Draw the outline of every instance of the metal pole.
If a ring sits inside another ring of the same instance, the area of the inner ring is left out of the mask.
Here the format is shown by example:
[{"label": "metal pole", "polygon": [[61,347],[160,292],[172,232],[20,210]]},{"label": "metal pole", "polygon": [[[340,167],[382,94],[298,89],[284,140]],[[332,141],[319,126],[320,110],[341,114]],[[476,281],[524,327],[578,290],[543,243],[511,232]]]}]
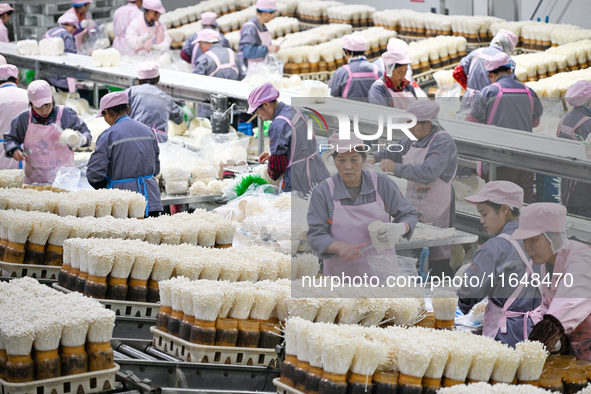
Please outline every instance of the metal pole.
[{"label": "metal pole", "polygon": [[99,90],[98,85],[96,82],[94,83],[93,94],[94,106],[98,108],[99,106]]},{"label": "metal pole", "polygon": [[263,153],[264,149],[264,137],[263,122],[261,118],[259,117],[257,117],[259,142],[259,155]]}]

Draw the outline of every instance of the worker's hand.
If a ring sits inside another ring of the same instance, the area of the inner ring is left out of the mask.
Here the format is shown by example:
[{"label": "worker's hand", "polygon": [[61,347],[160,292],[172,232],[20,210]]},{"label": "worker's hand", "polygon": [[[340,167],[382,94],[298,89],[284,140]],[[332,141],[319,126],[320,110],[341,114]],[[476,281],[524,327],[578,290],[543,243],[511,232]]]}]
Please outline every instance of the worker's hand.
[{"label": "worker's hand", "polygon": [[264,153],[261,153],[258,159],[259,163],[263,163],[267,162],[270,156],[271,155],[267,152],[262,152]]},{"label": "worker's hand", "polygon": [[397,243],[402,236],[407,232],[407,228],[405,222],[401,223],[385,223],[377,232],[377,237],[378,241],[385,243]]},{"label": "worker's hand", "polygon": [[381,161],[381,165],[380,167],[383,171],[388,172],[394,172],[395,164],[392,160],[386,159],[385,159]]},{"label": "worker's hand", "polygon": [[267,48],[269,52],[278,52],[279,48],[279,46],[277,45],[270,44],[272,45],[267,45]]},{"label": "worker's hand", "polygon": [[89,23],[87,19],[82,20],[79,24],[80,28],[85,29],[87,26],[88,28]]},{"label": "worker's hand", "polygon": [[369,165],[372,165],[376,163],[376,160],[374,155],[370,154],[367,158],[366,161]]},{"label": "worker's hand", "polygon": [[25,159],[23,152],[19,149],[14,152],[12,157],[17,161],[24,161]]},{"label": "worker's hand", "polygon": [[170,48],[164,40],[162,43],[153,45],[152,48],[153,51],[164,52],[168,50]]},{"label": "worker's hand", "polygon": [[69,146],[73,149],[77,149],[86,144],[87,142],[87,138],[78,131],[76,131],[76,134],[78,138],[76,142],[72,144],[69,144]]},{"label": "worker's hand", "polygon": [[362,252],[361,254],[360,249],[366,246],[365,244],[346,244],[345,242],[339,251],[339,255],[342,259],[346,261],[350,261],[358,259],[362,257]]},{"label": "worker's hand", "polygon": [[140,42],[143,43],[152,38],[154,37],[149,33],[143,33],[139,38]]}]

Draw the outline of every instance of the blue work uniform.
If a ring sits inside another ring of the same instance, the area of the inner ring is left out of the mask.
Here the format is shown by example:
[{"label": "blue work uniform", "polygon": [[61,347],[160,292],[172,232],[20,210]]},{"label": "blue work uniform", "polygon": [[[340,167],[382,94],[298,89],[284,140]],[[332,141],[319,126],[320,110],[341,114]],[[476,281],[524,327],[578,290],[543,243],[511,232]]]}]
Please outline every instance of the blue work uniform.
[{"label": "blue work uniform", "polygon": [[[369,91],[373,83],[379,78],[383,77],[383,71],[380,72],[378,66],[371,63],[363,56],[359,56],[351,59],[347,65],[338,68],[328,84],[331,91],[331,96],[335,97],[354,98],[363,98],[366,102]],[[359,73],[363,73],[365,76],[358,76]]]},{"label": "blue work uniform", "polygon": [[[509,277],[522,279],[526,272],[526,268],[517,251],[508,240],[497,237],[488,240],[475,251],[470,267],[464,272],[467,279],[463,283],[476,283],[480,285],[463,285],[458,291],[458,304],[463,313],[468,313],[473,306],[487,296],[490,302],[501,308],[505,306],[507,300],[516,289],[509,284]],[[541,302],[541,295],[537,287],[526,286],[508,308],[508,311],[517,312],[529,312],[537,308]],[[506,317],[506,332],[498,331],[495,339],[512,346],[524,339],[523,327],[524,321],[524,316]],[[518,227],[518,220],[504,224],[501,234],[511,235]],[[527,335],[534,324],[528,316],[527,327]],[[540,266],[533,265],[534,273],[541,274]],[[478,281],[469,282],[472,276],[478,277]],[[487,313],[485,313],[485,324],[488,324],[487,319]],[[520,247],[523,247],[522,241],[518,241]]]},{"label": "blue work uniform", "polygon": [[[308,225],[307,240],[320,259],[327,259],[334,256],[326,252],[329,246],[337,240],[331,235],[334,209],[334,201],[338,200],[342,206],[360,206],[376,202],[376,195],[372,180],[370,171],[362,170],[362,181],[358,196],[354,200],[339,174],[331,176],[334,183],[334,197],[327,181],[320,183],[314,190],[310,199],[309,209],[307,215]],[[410,230],[404,237],[409,240],[417,224],[417,216],[416,211],[412,206],[402,195],[396,184],[384,174],[377,173],[377,192],[384,203],[387,213],[393,218],[393,222],[399,223],[404,222],[409,224]]]},{"label": "blue work uniform", "polygon": [[[183,45],[182,49],[185,53],[191,57],[191,66],[195,67],[197,60],[203,53],[199,47],[199,44],[194,42],[197,38],[198,33],[194,33],[186,39]],[[231,48],[230,44],[226,37],[220,32],[218,32],[220,36],[219,42],[223,47],[227,48]],[[202,28],[204,29],[218,30],[213,27],[214,26],[206,26]]]},{"label": "blue work uniform", "polygon": [[250,24],[246,24],[240,31],[239,49],[238,51],[242,56],[245,67],[248,65],[248,59],[264,59],[268,52],[268,48],[262,44],[262,42],[259,36],[259,32],[267,32],[268,30],[265,25],[261,26],[258,21],[257,17],[255,16],[248,21],[254,23],[254,26]]},{"label": "blue work uniform", "polygon": [[[368,95],[368,101],[371,103],[380,105],[404,109],[414,100],[418,98],[412,83],[408,83],[401,92],[394,92],[401,96],[395,99],[392,95],[389,88],[387,87],[383,77],[375,81],[371,86]],[[406,105],[399,105],[402,103]]]},{"label": "blue work uniform", "polygon": [[89,160],[87,170],[87,179],[92,186],[97,189],[102,187],[122,189],[138,192],[145,196],[148,202],[146,213],[163,211],[158,183],[155,177],[160,172],[159,149],[158,142],[154,133],[149,127],[128,117],[124,116],[99,136],[96,142],[96,147]]},{"label": "blue work uniform", "polygon": [[184,121],[184,115],[180,106],[174,102],[172,98],[155,85],[149,84],[144,84],[131,87],[128,90],[130,113],[131,118],[140,122],[157,132],[158,137],[161,143],[167,141],[168,121],[170,120],[177,124],[179,124]]}]

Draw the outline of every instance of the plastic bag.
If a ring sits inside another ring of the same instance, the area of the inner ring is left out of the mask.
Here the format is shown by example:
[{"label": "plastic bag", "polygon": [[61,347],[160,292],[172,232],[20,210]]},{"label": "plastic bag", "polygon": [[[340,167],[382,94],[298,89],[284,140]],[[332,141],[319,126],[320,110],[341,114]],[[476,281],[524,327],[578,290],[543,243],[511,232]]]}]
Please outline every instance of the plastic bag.
[{"label": "plastic bag", "polygon": [[565,112],[562,100],[558,98],[540,98],[543,106],[543,112],[538,126],[533,129],[533,134],[542,135],[550,137],[556,137],[556,135],[559,123]]},{"label": "plastic bag", "polygon": [[74,191],[84,189],[93,189],[88,182],[86,176],[86,171],[84,168],[82,171],[76,167],[60,167],[55,170],[56,174],[54,181],[52,184],[53,187],[70,191]]},{"label": "plastic bag", "polygon": [[416,258],[400,256],[393,254],[381,254],[377,255],[369,255],[367,258],[368,263],[372,270],[372,274],[380,278],[380,280],[385,281],[389,275],[395,277],[400,276],[407,277],[411,276],[414,277],[418,275],[417,272],[416,264],[418,260]]}]

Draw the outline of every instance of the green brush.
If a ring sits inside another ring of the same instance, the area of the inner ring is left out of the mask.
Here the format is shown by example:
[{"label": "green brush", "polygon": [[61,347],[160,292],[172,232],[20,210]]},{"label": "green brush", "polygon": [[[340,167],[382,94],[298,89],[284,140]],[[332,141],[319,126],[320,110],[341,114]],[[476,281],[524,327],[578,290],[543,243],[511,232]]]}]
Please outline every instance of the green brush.
[{"label": "green brush", "polygon": [[255,184],[261,186],[269,184],[265,179],[259,176],[255,175],[248,175],[239,182],[234,186],[234,190],[237,196],[238,197],[244,194],[248,189],[251,185]]}]

